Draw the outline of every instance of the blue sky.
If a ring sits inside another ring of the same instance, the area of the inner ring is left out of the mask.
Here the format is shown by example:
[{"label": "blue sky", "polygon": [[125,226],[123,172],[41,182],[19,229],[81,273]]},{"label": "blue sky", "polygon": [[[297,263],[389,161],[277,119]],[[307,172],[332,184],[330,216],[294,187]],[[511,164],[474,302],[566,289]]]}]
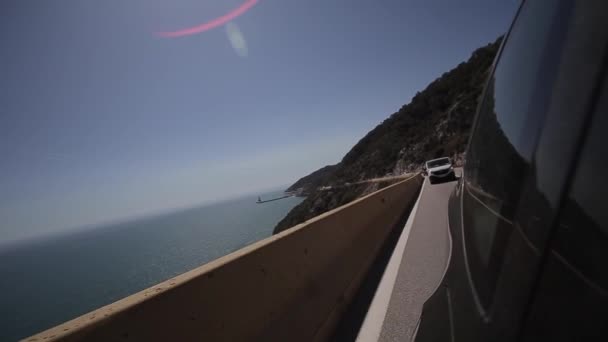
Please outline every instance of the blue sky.
[{"label": "blue sky", "polygon": [[[161,38],[154,33],[197,25],[226,14],[245,0],[99,1],[68,0],[46,1],[10,0],[0,2],[0,233],[4,242],[90,225],[199,205],[288,184],[326,164],[335,163],[367,132],[408,101],[428,83],[467,58],[474,49],[493,40],[507,29],[517,7],[517,1],[501,0],[388,0],[384,1],[360,0],[260,0],[253,8],[228,24],[199,34],[177,38]],[[236,48],[229,38],[229,32],[246,42]]]}]

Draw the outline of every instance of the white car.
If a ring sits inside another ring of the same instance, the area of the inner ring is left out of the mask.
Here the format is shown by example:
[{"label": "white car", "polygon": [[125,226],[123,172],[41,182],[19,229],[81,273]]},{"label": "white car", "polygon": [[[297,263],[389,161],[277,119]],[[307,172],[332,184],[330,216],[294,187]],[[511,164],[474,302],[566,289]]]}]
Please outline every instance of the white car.
[{"label": "white car", "polygon": [[451,160],[446,157],[435,159],[426,162],[424,168],[429,178],[431,184],[438,180],[455,180],[456,178],[453,166]]}]

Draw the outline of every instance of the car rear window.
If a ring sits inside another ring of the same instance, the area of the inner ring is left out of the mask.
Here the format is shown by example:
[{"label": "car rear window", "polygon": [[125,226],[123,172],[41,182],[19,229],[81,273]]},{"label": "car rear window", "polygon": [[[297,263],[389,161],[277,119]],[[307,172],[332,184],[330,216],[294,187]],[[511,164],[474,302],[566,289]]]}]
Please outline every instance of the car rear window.
[{"label": "car rear window", "polygon": [[450,164],[450,160],[447,158],[444,158],[440,159],[434,160],[427,162],[427,167],[430,168],[446,165]]}]

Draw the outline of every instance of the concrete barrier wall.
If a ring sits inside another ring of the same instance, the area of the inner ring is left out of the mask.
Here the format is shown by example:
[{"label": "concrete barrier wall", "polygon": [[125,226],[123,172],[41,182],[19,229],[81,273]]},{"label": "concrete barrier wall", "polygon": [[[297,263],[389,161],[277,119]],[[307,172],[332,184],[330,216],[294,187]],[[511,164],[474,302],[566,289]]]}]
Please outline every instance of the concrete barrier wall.
[{"label": "concrete barrier wall", "polygon": [[383,243],[393,227],[415,200],[422,184],[422,176],[416,176],[383,189],[200,267],[29,338],[24,341],[243,341],[247,340],[280,341],[319,341],[327,339],[339,317],[350,301]]}]

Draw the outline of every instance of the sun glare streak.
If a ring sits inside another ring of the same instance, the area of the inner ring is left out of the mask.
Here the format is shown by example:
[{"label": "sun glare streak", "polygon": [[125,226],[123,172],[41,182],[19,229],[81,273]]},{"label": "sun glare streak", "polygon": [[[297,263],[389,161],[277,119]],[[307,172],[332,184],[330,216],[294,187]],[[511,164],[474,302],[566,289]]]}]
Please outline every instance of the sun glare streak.
[{"label": "sun glare streak", "polygon": [[241,57],[247,57],[248,53],[247,43],[244,37],[237,24],[233,23],[234,22],[229,22],[226,26],[226,32],[231,45],[237,54]]},{"label": "sun glare streak", "polygon": [[259,0],[246,0],[242,5],[228,13],[224,15],[202,24],[192,27],[174,31],[157,32],[156,35],[160,37],[167,38],[173,38],[187,36],[204,32],[223,25],[245,13],[255,5]]}]

